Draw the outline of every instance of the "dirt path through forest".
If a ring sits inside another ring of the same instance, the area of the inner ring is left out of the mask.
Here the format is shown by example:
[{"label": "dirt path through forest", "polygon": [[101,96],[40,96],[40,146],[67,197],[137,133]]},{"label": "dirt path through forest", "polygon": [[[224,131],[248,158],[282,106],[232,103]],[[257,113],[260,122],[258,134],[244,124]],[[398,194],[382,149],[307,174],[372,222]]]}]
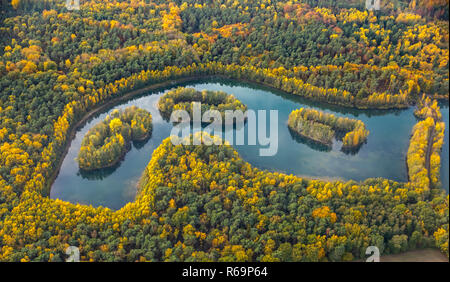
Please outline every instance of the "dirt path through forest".
[{"label": "dirt path through forest", "polygon": [[435,126],[432,126],[429,131],[431,131],[429,133],[427,145],[427,149],[425,157],[425,167],[427,170],[427,175],[429,180],[430,186],[430,188],[433,188],[433,184],[431,176],[430,167],[430,161],[432,152],[434,136],[435,134]]}]

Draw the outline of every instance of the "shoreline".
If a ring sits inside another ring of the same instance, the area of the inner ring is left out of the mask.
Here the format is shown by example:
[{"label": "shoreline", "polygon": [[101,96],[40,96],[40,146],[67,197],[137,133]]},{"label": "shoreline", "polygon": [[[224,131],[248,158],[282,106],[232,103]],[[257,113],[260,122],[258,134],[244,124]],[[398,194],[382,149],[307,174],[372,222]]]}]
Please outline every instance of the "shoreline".
[{"label": "shoreline", "polygon": [[[193,81],[203,79],[212,79],[216,78],[223,79],[229,79],[246,83],[262,86],[272,90],[285,92],[288,95],[301,97],[301,96],[290,93],[284,91],[269,85],[244,79],[240,79],[230,78],[223,75],[207,75],[205,76],[195,76],[172,80],[167,81],[150,85],[128,92],[125,94],[111,99],[95,107],[89,111],[70,129],[66,143],[64,147],[64,150],[57,162],[57,167],[51,175],[49,176],[45,192],[49,193],[45,196],[50,196],[51,188],[58,175],[64,160],[67,154],[72,142],[75,137],[78,130],[91,118],[96,114],[112,106],[117,103],[131,99],[147,91],[152,91],[169,86]],[[350,179],[344,180],[338,177],[337,178],[312,176],[298,175],[297,176],[306,180],[314,180],[335,182],[336,181],[351,181]],[[393,256],[398,256],[407,255],[414,252],[428,251],[442,254],[440,250],[432,248],[434,249],[421,249],[409,251],[393,255],[388,255],[388,257]],[[405,157],[407,177],[408,181],[398,183],[405,183],[409,182],[409,172],[407,164],[407,156]],[[316,101],[306,98],[304,98],[315,102],[324,103],[320,101]],[[139,192],[140,184],[138,184],[137,194]],[[387,257],[381,256],[382,260]],[[341,105],[331,104],[330,105],[339,106]],[[365,180],[357,181],[358,182],[362,182]],[[119,163],[122,159],[120,157]],[[412,135],[408,138],[411,139]]]}]

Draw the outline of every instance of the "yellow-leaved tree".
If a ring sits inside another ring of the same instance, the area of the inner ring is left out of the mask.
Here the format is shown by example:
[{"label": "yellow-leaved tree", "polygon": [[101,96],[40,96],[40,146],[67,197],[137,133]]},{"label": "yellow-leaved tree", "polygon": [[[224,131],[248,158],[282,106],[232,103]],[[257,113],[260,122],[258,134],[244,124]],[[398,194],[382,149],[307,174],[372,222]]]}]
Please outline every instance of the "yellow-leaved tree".
[{"label": "yellow-leaved tree", "polygon": [[17,10],[20,4],[20,0],[12,0],[11,3],[12,7],[16,10]]}]

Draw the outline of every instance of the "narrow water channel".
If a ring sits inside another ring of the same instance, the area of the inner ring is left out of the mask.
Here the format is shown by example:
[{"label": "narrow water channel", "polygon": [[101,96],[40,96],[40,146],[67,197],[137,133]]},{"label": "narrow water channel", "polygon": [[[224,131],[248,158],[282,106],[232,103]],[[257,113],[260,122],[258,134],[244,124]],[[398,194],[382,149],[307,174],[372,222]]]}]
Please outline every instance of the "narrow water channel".
[{"label": "narrow water channel", "polygon": [[[244,160],[259,168],[313,178],[356,180],[362,180],[372,177],[381,177],[401,181],[407,181],[406,165],[405,160],[412,128],[417,121],[413,115],[413,109],[381,111],[355,110],[315,103],[265,87],[224,79],[206,79],[187,83],[182,85],[200,90],[220,90],[232,94],[252,110],[278,110],[278,150],[276,155],[271,157],[263,157],[259,155],[260,146],[234,146]],[[170,87],[150,92],[115,106],[89,120],[77,133],[62,164],[59,174],[51,188],[50,197],[76,203],[118,209],[135,198],[138,179],[151,158],[152,153],[169,134],[173,126],[162,119],[156,105],[161,95],[179,85],[174,85]],[[153,135],[146,143],[135,143],[122,161],[117,167],[89,173],[80,173],[75,159],[81,146],[81,142],[86,132],[114,109],[127,107],[135,105],[149,111],[153,117]],[[345,116],[362,120],[370,132],[367,143],[363,145],[357,153],[351,154],[342,152],[340,142],[335,141],[331,150],[304,141],[292,135],[287,127],[288,116],[291,111],[301,107],[311,107],[333,113],[339,116]],[[446,130],[445,142],[442,154],[442,181],[444,189],[448,190],[449,177],[448,134],[449,113],[448,104],[442,106]],[[239,130],[247,130],[246,126]]]}]

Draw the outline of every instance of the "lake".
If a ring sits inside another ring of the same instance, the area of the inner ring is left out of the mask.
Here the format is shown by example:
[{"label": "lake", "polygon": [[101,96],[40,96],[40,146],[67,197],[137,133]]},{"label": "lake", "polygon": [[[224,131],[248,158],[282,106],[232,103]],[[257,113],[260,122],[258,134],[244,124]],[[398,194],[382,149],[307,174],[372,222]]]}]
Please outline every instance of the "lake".
[{"label": "lake", "polygon": [[[244,145],[234,147],[245,161],[258,168],[311,178],[351,180],[362,180],[373,177],[381,177],[399,181],[407,181],[407,173],[405,160],[412,128],[417,121],[413,114],[413,108],[402,110],[362,110],[350,109],[313,102],[279,91],[249,83],[243,83],[232,80],[215,78],[195,81],[152,91],[115,106],[92,118],[77,132],[64,159],[58,175],[51,188],[50,197],[76,203],[118,209],[135,198],[138,180],[151,158],[152,153],[171,132],[172,124],[162,119],[157,108],[158,99],[168,91],[179,86],[191,87],[200,90],[221,90],[233,95],[252,110],[278,110],[278,150],[276,155],[269,157],[259,156],[259,149],[265,147]],[[112,110],[125,108],[134,105],[149,111],[153,118],[153,133],[148,141],[134,144],[121,163],[115,167],[93,172],[80,172],[76,159],[84,135],[93,126],[105,118]],[[357,152],[345,153],[341,151],[341,142],[335,141],[330,149],[303,140],[292,134],[287,127],[288,117],[291,111],[301,107],[308,107],[322,110],[336,115],[363,120],[370,132],[367,142]],[[449,136],[448,132],[449,112],[448,103],[441,105],[446,126],[445,141],[442,155],[442,166],[441,173],[443,186],[448,192],[449,182]],[[240,129],[247,131],[247,125]]]}]

